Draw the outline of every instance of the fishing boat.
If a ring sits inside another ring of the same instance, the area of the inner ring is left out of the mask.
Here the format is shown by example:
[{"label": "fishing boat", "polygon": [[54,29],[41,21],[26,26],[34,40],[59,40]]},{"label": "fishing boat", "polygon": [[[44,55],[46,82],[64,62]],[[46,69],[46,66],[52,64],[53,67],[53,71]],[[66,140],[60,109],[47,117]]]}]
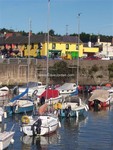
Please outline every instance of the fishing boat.
[{"label": "fishing boat", "polygon": [[25,96],[28,91],[28,87],[24,92],[19,95],[18,95],[10,100],[10,102],[5,105],[4,108],[8,115],[9,114],[10,115],[14,113],[16,114],[20,113],[24,113],[28,112],[33,111],[34,107],[34,103],[30,97],[26,97],[26,95],[24,98],[24,94]]},{"label": "fishing boat", "polygon": [[59,92],[60,94],[64,96],[71,95],[77,95],[78,93],[78,87],[76,83],[64,83],[64,84],[56,88]]},{"label": "fishing boat", "polygon": [[20,130],[22,132],[26,135],[31,136],[40,135],[45,136],[43,135],[48,135],[54,132],[58,129],[59,126],[60,128],[60,123],[58,117],[56,115],[52,114],[45,114],[45,110],[47,109],[47,104],[44,104],[39,108],[38,113],[40,115],[30,116],[26,116],[26,115],[22,117],[22,122]]},{"label": "fishing boat", "polygon": [[92,93],[92,94],[88,100],[88,104],[90,108],[93,107],[97,108],[101,108],[109,106],[113,103],[113,99],[112,96],[111,96],[109,91],[104,89],[96,89],[98,90],[94,90]]},{"label": "fishing boat", "polygon": [[88,110],[89,109],[87,104],[86,104],[82,101],[80,97],[76,96],[67,96],[62,103],[56,103],[54,106],[55,110],[59,111],[58,112],[58,116],[61,117],[79,117],[77,116],[85,115],[85,114]]},{"label": "fishing boat", "polygon": [[13,137],[15,132],[13,131],[5,131],[1,133],[0,134],[0,150],[4,150],[4,149],[8,148],[9,145],[14,143],[14,141]]}]

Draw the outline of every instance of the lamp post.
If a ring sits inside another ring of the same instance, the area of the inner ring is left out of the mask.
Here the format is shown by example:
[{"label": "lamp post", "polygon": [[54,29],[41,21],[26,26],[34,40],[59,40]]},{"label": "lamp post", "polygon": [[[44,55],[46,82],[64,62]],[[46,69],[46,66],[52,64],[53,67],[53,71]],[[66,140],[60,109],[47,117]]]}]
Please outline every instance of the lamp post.
[{"label": "lamp post", "polygon": [[79,74],[79,47],[80,33],[80,17],[81,13],[78,13],[78,17],[77,15],[78,19],[78,33],[77,46],[78,53],[77,64],[77,85],[78,87]]}]

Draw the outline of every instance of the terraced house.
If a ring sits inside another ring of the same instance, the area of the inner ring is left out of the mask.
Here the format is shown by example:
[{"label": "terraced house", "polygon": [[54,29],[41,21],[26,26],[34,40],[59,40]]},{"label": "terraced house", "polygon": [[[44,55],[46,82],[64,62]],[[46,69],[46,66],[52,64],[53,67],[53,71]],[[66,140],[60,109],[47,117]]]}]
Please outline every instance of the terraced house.
[{"label": "terraced house", "polygon": [[79,57],[83,57],[85,54],[88,55],[92,55],[99,52],[99,48],[97,47],[85,46],[83,42],[76,36],[67,36],[69,35],[63,36],[49,36],[49,43],[47,34],[43,34],[37,35],[32,34],[28,37],[29,36],[25,36],[14,34],[7,34],[4,36],[0,37],[0,52],[7,55],[7,57],[29,57],[27,56],[38,58],[46,58],[47,56],[47,52],[48,50],[49,58],[56,59],[56,58],[61,59],[59,58],[66,59],[76,59],[79,55]]}]

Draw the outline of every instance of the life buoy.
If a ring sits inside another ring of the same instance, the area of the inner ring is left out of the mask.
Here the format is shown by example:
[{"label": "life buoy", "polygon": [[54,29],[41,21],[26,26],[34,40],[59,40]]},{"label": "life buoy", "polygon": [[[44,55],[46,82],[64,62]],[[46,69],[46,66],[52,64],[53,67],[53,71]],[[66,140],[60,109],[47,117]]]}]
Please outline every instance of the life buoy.
[{"label": "life buoy", "polygon": [[33,96],[35,96],[38,92],[38,90],[35,90],[32,95]]},{"label": "life buoy", "polygon": [[25,115],[21,117],[23,118],[21,119],[22,123],[28,124],[30,121],[28,116]]}]

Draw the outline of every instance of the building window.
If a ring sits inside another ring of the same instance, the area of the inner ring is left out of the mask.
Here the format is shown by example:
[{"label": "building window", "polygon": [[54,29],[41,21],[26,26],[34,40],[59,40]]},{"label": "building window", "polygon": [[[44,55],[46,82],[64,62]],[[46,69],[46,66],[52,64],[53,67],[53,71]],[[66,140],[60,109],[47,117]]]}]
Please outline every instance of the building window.
[{"label": "building window", "polygon": [[79,44],[76,44],[76,50],[79,50]]},{"label": "building window", "polygon": [[56,43],[52,43],[52,49],[56,49]]},{"label": "building window", "polygon": [[31,44],[31,49],[34,49],[34,43]]},{"label": "building window", "polygon": [[68,51],[69,47],[69,44],[66,44],[66,48]]}]

